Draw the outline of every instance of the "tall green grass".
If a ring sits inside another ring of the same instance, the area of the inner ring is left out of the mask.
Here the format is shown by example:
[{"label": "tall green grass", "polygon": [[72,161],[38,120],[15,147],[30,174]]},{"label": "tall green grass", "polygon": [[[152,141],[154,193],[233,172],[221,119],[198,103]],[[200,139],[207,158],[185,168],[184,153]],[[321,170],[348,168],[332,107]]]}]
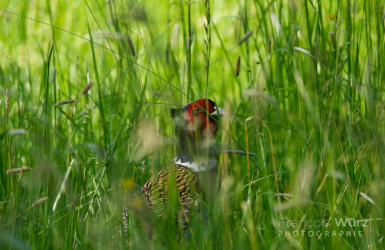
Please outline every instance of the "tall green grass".
[{"label": "tall green grass", "polygon": [[[0,249],[114,249],[118,245],[134,249],[271,249],[282,248],[305,249],[383,249],[385,192],[384,173],[384,60],[385,2],[372,0],[364,1],[209,1],[183,2],[161,1],[55,1],[14,0],[0,2],[0,183]],[[247,150],[258,155],[253,158],[223,154],[219,168],[220,176],[212,180],[220,189],[213,199],[204,201],[204,212],[192,218],[187,232],[176,237],[177,226],[172,216],[154,220],[151,241],[141,219],[129,212],[129,244],[116,233],[123,205],[129,202],[131,180],[141,186],[157,171],[171,164],[175,154],[175,135],[168,109],[206,96],[234,114],[223,120],[217,141],[225,149]],[[235,65],[239,54],[241,58],[239,77],[235,77]],[[81,91],[88,82],[94,82],[93,87],[83,96]],[[210,14],[211,41],[206,30],[208,9]],[[336,220],[350,220],[350,225],[338,226]],[[54,106],[58,101],[77,100],[69,104]],[[370,219],[366,227],[356,221]],[[29,167],[30,171],[16,172],[21,167]]]}]

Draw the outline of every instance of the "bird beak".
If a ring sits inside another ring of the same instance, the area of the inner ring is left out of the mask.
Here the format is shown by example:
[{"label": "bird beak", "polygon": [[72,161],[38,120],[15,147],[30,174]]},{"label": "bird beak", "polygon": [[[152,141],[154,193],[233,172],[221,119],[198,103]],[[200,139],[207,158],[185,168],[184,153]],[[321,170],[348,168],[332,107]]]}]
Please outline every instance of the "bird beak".
[{"label": "bird beak", "polygon": [[214,113],[213,111],[210,115],[215,116],[230,116],[228,112],[222,108],[219,107],[215,107]]}]

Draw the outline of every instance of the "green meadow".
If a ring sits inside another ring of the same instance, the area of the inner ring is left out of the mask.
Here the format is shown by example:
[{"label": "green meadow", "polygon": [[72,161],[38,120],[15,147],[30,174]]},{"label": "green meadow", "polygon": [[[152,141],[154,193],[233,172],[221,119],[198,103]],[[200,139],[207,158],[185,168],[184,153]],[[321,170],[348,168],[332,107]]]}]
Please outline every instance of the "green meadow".
[{"label": "green meadow", "polygon": [[[384,249],[385,186],[384,177],[385,155],[385,65],[385,2],[377,0],[306,0],[174,1],[112,0],[80,1],[2,0],[0,8],[0,249]],[[217,175],[208,184],[218,188],[210,199],[202,198],[203,211],[192,217],[185,233],[176,225],[174,217],[179,202],[171,200],[163,218],[158,218],[152,211],[142,212],[128,211],[128,235],[119,235],[123,206],[130,203],[132,196],[151,176],[172,163],[177,149],[174,123],[169,110],[201,98],[210,98],[231,115],[222,119],[215,143],[223,148],[253,152],[255,157],[230,154],[221,154]]]}]

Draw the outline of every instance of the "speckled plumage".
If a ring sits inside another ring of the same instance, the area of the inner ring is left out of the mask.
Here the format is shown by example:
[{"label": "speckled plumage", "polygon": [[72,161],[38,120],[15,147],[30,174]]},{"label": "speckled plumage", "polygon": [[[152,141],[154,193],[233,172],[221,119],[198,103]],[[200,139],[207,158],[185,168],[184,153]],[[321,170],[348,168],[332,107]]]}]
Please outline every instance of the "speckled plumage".
[{"label": "speckled plumage", "polygon": [[174,165],[166,168],[160,171],[146,182],[141,189],[142,192],[149,206],[157,212],[158,216],[163,216],[163,210],[167,204],[167,198],[169,194],[170,180],[175,177],[176,190],[181,203],[181,217],[183,221],[183,224],[186,224],[190,212],[191,206],[199,206],[198,198],[198,194],[200,191],[198,182],[199,178],[198,173],[192,171],[186,167],[175,164]]}]

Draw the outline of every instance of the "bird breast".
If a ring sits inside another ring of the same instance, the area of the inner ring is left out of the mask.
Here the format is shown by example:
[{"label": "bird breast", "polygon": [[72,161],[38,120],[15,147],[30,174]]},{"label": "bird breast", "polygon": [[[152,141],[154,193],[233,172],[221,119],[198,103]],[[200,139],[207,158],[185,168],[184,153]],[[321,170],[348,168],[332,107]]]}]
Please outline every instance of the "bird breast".
[{"label": "bird breast", "polygon": [[199,172],[208,171],[216,167],[218,163],[218,159],[213,157],[212,157],[207,160],[203,160],[194,162],[182,162],[181,159],[174,158],[175,165],[176,164],[182,166],[184,166],[190,169],[194,172]]}]

